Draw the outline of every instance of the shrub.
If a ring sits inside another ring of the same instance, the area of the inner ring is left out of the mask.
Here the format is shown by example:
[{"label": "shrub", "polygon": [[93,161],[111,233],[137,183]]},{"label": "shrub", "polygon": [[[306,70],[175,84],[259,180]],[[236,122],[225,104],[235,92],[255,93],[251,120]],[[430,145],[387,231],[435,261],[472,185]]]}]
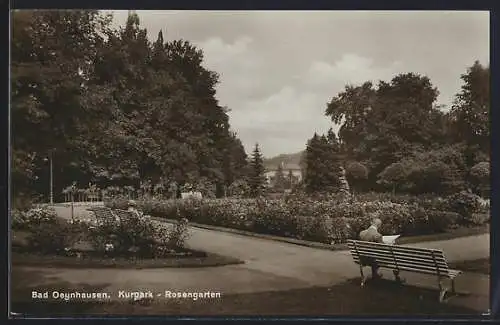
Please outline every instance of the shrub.
[{"label": "shrub", "polygon": [[153,247],[155,242],[155,228],[150,220],[134,215],[125,219],[117,220],[110,220],[100,223],[93,227],[89,227],[89,238],[95,250],[101,251],[105,251],[107,244],[113,244],[113,253],[117,255],[127,255],[132,249],[137,249],[140,255],[151,255],[153,251]]},{"label": "shrub", "polygon": [[480,208],[480,197],[474,194],[462,191],[451,196],[447,198],[451,211],[459,213],[461,217],[458,221],[459,223],[464,225],[468,225],[473,223],[472,216],[475,213],[479,212]]},{"label": "shrub", "polygon": [[432,232],[444,232],[449,229],[457,226],[457,224],[460,218],[459,214],[455,212],[445,211],[433,210],[428,211],[428,217],[429,227]]},{"label": "shrub", "polygon": [[110,220],[89,226],[88,238],[95,250],[103,252],[107,250],[106,246],[111,244],[112,251],[107,254],[114,255],[131,255],[145,257],[161,257],[167,252],[183,247],[184,243],[188,236],[187,219],[181,219],[174,225],[170,226],[156,223],[147,217],[132,215],[126,219],[116,220]]},{"label": "shrub", "polygon": [[28,220],[26,217],[26,213],[20,210],[11,210],[11,226],[12,230],[27,230],[28,228]]},{"label": "shrub", "polygon": [[471,216],[471,224],[476,225],[482,225],[489,222],[490,220],[490,214],[488,213],[473,213]]},{"label": "shrub", "polygon": [[391,186],[393,194],[395,194],[398,187],[402,185],[405,181],[409,173],[408,166],[402,163],[398,162],[392,164],[388,166],[380,173],[378,175],[379,181],[378,179],[377,183],[385,185]]},{"label": "shrub", "polygon": [[[321,197],[307,197],[300,194],[293,194],[283,199],[273,201],[265,198],[253,199],[234,199],[170,200],[150,200],[138,201],[139,208],[145,213],[157,217],[176,220],[186,218],[194,222],[260,233],[328,243],[342,241],[348,238],[357,238],[360,231],[368,227],[372,218],[379,217],[382,221],[381,233],[388,234],[419,235],[446,230],[458,221],[458,213],[447,212],[448,201],[428,196],[416,197],[400,195],[393,197],[394,201],[378,199],[369,202],[363,201],[347,201],[336,195],[325,195]],[[123,208],[123,202],[118,199],[107,203],[108,206]]]},{"label": "shrub", "polygon": [[30,250],[42,253],[58,253],[64,251],[64,249],[72,245],[75,239],[72,236],[73,232],[73,226],[66,221],[62,219],[57,218],[55,211],[49,208],[34,208],[24,212],[17,211],[13,213],[13,228],[28,231],[28,236],[26,237],[27,245]]},{"label": "shrub", "polygon": [[166,246],[170,248],[175,248],[184,247],[186,241],[189,237],[188,226],[188,219],[182,218],[175,223],[169,233],[165,236],[163,235],[164,233],[160,233],[160,240],[167,238]]},{"label": "shrub", "polygon": [[228,194],[229,196],[242,198],[249,197],[250,193],[250,186],[249,186],[247,181],[242,179],[241,179],[233,181],[228,188]]},{"label": "shrub", "polygon": [[354,188],[360,188],[364,181],[366,181],[368,177],[368,170],[365,165],[362,164],[358,162],[352,162],[347,165],[346,170],[346,175],[347,179],[350,184],[353,184],[353,190],[354,192]]}]

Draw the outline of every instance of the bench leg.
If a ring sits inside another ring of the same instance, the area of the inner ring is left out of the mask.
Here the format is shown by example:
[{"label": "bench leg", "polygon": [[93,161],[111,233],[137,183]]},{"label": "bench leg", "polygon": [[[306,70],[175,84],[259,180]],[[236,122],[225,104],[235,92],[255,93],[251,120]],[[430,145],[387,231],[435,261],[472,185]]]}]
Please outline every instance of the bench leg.
[{"label": "bench leg", "polygon": [[[445,287],[442,280],[439,281],[440,295],[440,302],[444,302],[448,300],[452,296],[456,296],[457,294],[455,286],[455,278],[451,279],[450,280],[451,285],[449,287]],[[446,295],[448,292],[452,294],[450,295],[445,299]],[[451,289],[451,291],[447,291],[450,289]]]},{"label": "bench leg", "polygon": [[364,266],[360,265],[361,282],[361,287],[363,287],[365,283],[365,277],[363,271],[363,267]]},{"label": "bench leg", "polygon": [[[439,280],[439,286],[440,292],[439,301],[440,303],[445,302],[453,296],[457,295],[455,287],[455,284],[454,279],[450,279],[451,285],[447,287],[447,286],[444,285],[444,281],[443,280]],[[451,293],[451,295],[448,295],[447,297],[447,293]],[[448,290],[451,289],[451,291]]]},{"label": "bench leg", "polygon": [[440,292],[439,295],[439,301],[440,303],[444,301],[444,298],[446,294],[447,289],[443,284],[442,280],[438,278],[438,284]]},{"label": "bench leg", "polygon": [[405,280],[401,278],[399,274],[401,272],[398,270],[393,270],[393,273],[395,277],[395,280],[400,284],[404,284]]}]

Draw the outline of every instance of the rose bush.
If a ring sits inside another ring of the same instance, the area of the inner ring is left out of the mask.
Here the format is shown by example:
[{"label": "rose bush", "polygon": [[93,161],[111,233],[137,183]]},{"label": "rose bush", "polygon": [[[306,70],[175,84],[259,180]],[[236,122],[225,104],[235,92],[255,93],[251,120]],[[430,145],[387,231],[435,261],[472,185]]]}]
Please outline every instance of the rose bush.
[{"label": "rose bush", "polygon": [[[349,200],[337,196],[309,197],[297,194],[279,200],[261,199],[243,199],[229,198],[225,199],[179,200],[145,200],[137,202],[140,210],[149,215],[161,218],[177,220],[185,218],[197,223],[219,226],[259,233],[281,236],[326,243],[344,241],[348,238],[356,238],[361,230],[369,226],[371,219],[377,217],[383,221],[381,232],[385,234],[419,235],[442,232],[457,225],[463,219],[460,213],[448,210],[449,201],[440,198],[424,197],[407,198],[396,196],[396,200],[376,199],[371,201]],[[109,207],[122,209],[126,208],[126,200],[116,199],[105,203]],[[475,215],[476,225],[484,219]]]},{"label": "rose bush", "polygon": [[27,232],[26,241],[28,249],[42,253],[57,253],[64,252],[66,248],[73,245],[82,238],[78,235],[81,229],[78,224],[70,223],[63,219],[57,217],[55,210],[47,207],[33,208],[26,211],[12,211],[12,229]]}]

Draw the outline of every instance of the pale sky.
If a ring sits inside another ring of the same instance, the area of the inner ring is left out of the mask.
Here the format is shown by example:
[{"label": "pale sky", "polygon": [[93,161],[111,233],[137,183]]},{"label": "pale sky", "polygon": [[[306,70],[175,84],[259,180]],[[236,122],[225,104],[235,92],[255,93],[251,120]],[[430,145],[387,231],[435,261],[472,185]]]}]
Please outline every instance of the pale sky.
[{"label": "pale sky", "polygon": [[[359,84],[369,80],[376,82],[380,80],[390,81],[395,74],[411,72],[427,75],[440,92],[438,103],[449,107],[461,84],[460,75],[477,60],[484,64],[489,64],[489,13],[485,11],[468,12],[460,11],[397,12],[353,11],[139,11],[141,26],[147,28],[150,39],[155,41],[159,31],[163,30],[165,40],[186,39],[204,51],[204,66],[221,74],[216,96],[220,105],[230,107],[230,122],[249,154],[257,141],[266,157],[303,150],[307,141],[315,132],[324,133],[332,126],[338,129],[324,114],[326,104],[348,84]],[[115,25],[124,25],[128,11],[114,11]]]}]

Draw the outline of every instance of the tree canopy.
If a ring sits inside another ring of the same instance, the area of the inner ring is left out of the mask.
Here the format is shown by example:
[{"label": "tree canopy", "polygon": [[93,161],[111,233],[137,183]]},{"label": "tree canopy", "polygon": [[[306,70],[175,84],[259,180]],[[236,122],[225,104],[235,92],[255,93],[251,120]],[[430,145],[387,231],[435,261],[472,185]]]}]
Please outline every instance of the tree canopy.
[{"label": "tree canopy", "polygon": [[17,184],[27,190],[29,184],[36,186],[45,182],[33,182],[34,176],[47,177],[46,168],[42,159],[53,153],[56,192],[75,180],[80,184],[87,184],[90,180],[106,187],[111,184],[139,186],[139,180],[168,183],[174,181],[180,184],[200,178],[206,178],[221,188],[244,176],[246,169],[246,153],[236,134],[230,130],[228,109],[219,105],[215,96],[218,74],[203,67],[203,51],[185,40],[165,41],[161,30],[155,42],[150,42],[136,14],[130,15],[124,27],[115,30],[110,27],[111,18],[93,10],[67,11],[46,11],[14,12],[12,43],[12,123],[13,170]]},{"label": "tree canopy", "polygon": [[397,75],[389,82],[381,81],[375,86],[372,82],[366,82],[359,85],[347,85],[344,90],[332,98],[328,104],[325,113],[334,123],[340,125],[339,131],[340,149],[346,160],[356,161],[364,165],[368,171],[368,189],[383,189],[384,184],[390,184],[394,190],[401,189],[418,193],[444,193],[461,189],[465,186],[468,169],[489,157],[489,67],[484,67],[476,61],[461,78],[463,82],[462,89],[456,96],[452,109],[448,113],[435,103],[439,93],[428,77],[413,73],[405,73]]}]

